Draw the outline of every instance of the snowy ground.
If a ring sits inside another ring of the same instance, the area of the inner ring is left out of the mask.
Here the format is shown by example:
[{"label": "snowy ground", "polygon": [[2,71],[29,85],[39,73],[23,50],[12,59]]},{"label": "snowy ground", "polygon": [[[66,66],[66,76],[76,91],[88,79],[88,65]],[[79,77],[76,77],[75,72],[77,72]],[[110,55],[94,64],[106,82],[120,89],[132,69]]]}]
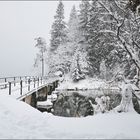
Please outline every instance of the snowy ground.
[{"label": "snowy ground", "polygon": [[43,138],[50,139],[55,138],[59,139],[64,138],[75,138],[73,139],[79,138],[77,139],[84,138],[92,138],[90,139],[101,138],[108,139],[113,138],[111,139],[118,138],[140,138],[139,129],[140,131],[140,116],[134,112],[132,113],[123,113],[117,114],[113,113],[94,115],[95,116],[90,116],[83,118],[67,118],[55,116],[51,115],[53,114],[46,113],[42,113],[23,102],[17,100],[8,95],[0,94],[0,137],[1,139],[5,138],[14,139],[26,139]]},{"label": "snowy ground", "polygon": [[[65,78],[65,79],[60,85],[58,88],[59,90],[64,89],[77,89],[75,88],[82,89],[92,89],[105,88],[109,88],[108,86],[110,85],[108,84],[104,81],[100,79],[86,78],[88,79],[81,80],[78,82],[74,82],[70,79],[69,78]],[[113,89],[115,88],[113,87],[112,87]]]}]

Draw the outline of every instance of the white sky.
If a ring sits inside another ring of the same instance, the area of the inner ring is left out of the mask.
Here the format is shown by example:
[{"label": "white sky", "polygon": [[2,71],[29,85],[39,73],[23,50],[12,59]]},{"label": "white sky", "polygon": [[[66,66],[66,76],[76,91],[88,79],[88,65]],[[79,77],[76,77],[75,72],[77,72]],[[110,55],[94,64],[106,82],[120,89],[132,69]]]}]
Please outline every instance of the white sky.
[{"label": "white sky", "polygon": [[[34,46],[36,42],[35,42],[34,38],[38,37],[40,36],[45,38],[47,42],[48,45],[49,43],[51,26],[54,20],[54,16],[56,12],[57,4],[58,6],[58,1],[0,1],[0,77],[7,76],[24,75],[28,75],[32,74],[34,59],[36,56],[37,49]],[[65,8],[65,15],[66,21],[68,20],[71,9],[74,4],[75,4],[78,10],[79,1],[63,1]]]}]

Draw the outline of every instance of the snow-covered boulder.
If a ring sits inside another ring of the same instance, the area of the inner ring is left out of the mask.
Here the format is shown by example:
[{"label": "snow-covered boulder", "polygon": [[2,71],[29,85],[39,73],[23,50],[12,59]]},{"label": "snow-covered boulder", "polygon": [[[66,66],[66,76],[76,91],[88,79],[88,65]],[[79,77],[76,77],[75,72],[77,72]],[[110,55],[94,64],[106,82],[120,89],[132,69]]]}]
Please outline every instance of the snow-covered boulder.
[{"label": "snow-covered boulder", "polygon": [[51,97],[51,101],[53,102],[57,100],[57,94],[52,94]]},{"label": "snow-covered boulder", "polygon": [[54,75],[57,76],[61,76],[62,78],[63,72],[61,71],[57,71],[57,73],[56,71]]},{"label": "snow-covered boulder", "polygon": [[46,112],[51,112],[51,110],[53,106],[53,104],[50,99],[45,100],[47,101],[39,101],[37,102],[37,106],[38,110],[40,110],[41,112],[48,111]]}]

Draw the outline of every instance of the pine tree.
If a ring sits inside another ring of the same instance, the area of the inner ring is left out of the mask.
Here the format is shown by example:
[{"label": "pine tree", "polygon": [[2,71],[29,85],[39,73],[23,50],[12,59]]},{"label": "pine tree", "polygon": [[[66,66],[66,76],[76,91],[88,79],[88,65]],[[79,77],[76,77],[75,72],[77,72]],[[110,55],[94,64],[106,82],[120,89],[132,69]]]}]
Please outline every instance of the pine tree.
[{"label": "pine tree", "polygon": [[102,79],[106,79],[106,78],[107,74],[106,76],[107,70],[106,69],[105,60],[102,60],[100,64],[100,76]]},{"label": "pine tree", "polygon": [[82,0],[80,6],[78,7],[80,7],[79,22],[79,29],[81,32],[81,36],[83,37],[81,41],[84,42],[82,41],[86,41],[87,37],[86,39],[87,33],[87,27],[89,16],[89,14],[90,4],[88,0]]},{"label": "pine tree", "polygon": [[74,82],[76,82],[80,80],[85,78],[85,74],[83,74],[82,70],[81,72],[80,62],[80,58],[79,53],[76,53],[75,56],[74,63],[73,67],[74,65],[72,73],[72,78]]},{"label": "pine tree", "polygon": [[[71,54],[72,61],[71,62],[70,69],[70,73],[73,77],[73,79],[77,75],[75,75],[79,70],[80,72],[81,73],[86,73],[86,57],[85,53],[86,54],[82,49],[81,44],[80,46],[79,42],[81,38],[78,21],[79,21],[77,14],[77,12],[75,8],[75,6],[73,6],[73,7],[70,14],[70,18],[68,24],[68,33],[69,43],[68,41],[69,46],[71,46],[68,52],[70,53],[68,54]],[[77,61],[78,58],[78,63]],[[79,76],[81,75],[80,73]]]},{"label": "pine tree", "polygon": [[78,35],[78,17],[77,12],[75,6],[76,5],[74,5],[71,11],[69,20],[68,25],[68,38],[70,42],[77,41]]},{"label": "pine tree", "polygon": [[46,40],[44,38],[40,37],[34,39],[38,42],[37,43],[35,46],[36,47],[39,49],[39,53],[37,53],[37,56],[35,60],[34,67],[38,67],[40,60],[41,62],[41,66],[42,64],[41,68],[42,66],[41,71],[41,76],[44,76],[44,65],[45,67],[44,60],[44,53],[47,51],[46,46]]},{"label": "pine tree", "polygon": [[[107,60],[107,58],[109,54],[112,50],[114,48],[112,44],[113,37],[105,35],[105,34],[103,33],[112,28],[112,25],[110,21],[110,23],[104,22],[108,19],[110,19],[110,16],[104,14],[106,13],[105,9],[100,6],[99,7],[98,1],[94,0],[93,0],[91,4],[91,7],[89,11],[89,21],[87,25],[88,33],[87,37],[88,45],[88,50],[87,54],[89,67],[89,72],[92,76],[95,75],[100,75],[100,64],[102,61],[103,60]],[[106,1],[103,2],[106,3]],[[104,17],[101,16],[104,15]]]},{"label": "pine tree", "polygon": [[[80,6],[80,10],[78,16],[78,27],[75,45],[74,52],[73,61],[75,61],[78,59],[75,57],[77,54],[77,50],[79,54],[79,66],[83,74],[84,71],[84,75],[86,73],[87,75],[87,59],[86,61],[87,55],[86,50],[88,45],[87,42],[87,28],[88,18],[88,14],[90,6],[90,4],[88,0],[87,1],[83,0],[82,0]],[[73,72],[73,65],[71,69]]]},{"label": "pine tree", "polygon": [[[139,32],[139,26],[140,28],[139,19],[139,15],[137,14],[135,14],[135,9],[133,13],[132,11],[134,10],[128,8],[126,4],[127,4],[128,1],[126,1],[122,3],[122,1],[115,1],[105,0],[107,1],[106,4],[101,1],[98,1],[101,7],[105,9],[104,15],[103,13],[102,16],[103,18],[105,15],[109,15],[112,17],[112,21],[111,22],[108,18],[106,21],[104,19],[104,25],[106,25],[105,22],[108,23],[112,22],[111,23],[113,26],[114,27],[109,30],[105,30],[107,31],[103,33],[112,41],[112,46],[114,47],[117,52],[119,52],[118,49],[122,49],[125,54],[121,53],[121,60],[123,64],[123,67],[121,68],[126,68],[127,73],[124,74],[128,77],[130,76],[131,78],[131,72],[128,73],[129,70],[134,71],[135,71],[135,68],[133,68],[132,62],[138,70],[136,71],[140,71],[140,50],[139,43],[138,39],[140,35]],[[131,3],[130,4],[135,7],[135,2],[140,2],[136,0],[130,0]],[[137,8],[139,7],[138,4],[136,4]],[[137,22],[132,22],[136,20],[137,18]],[[116,47],[116,46],[118,46],[117,50]],[[137,72],[138,76],[139,75],[138,73],[140,72]],[[125,59],[125,63],[123,62]]]},{"label": "pine tree", "polygon": [[101,47],[103,44],[101,46],[101,42],[100,40],[101,34],[99,34],[99,33],[101,26],[99,19],[100,13],[99,14],[99,9],[97,3],[97,1],[95,0],[93,0],[91,4],[91,6],[89,10],[89,19],[87,25],[87,32],[88,30],[87,38],[88,46],[87,53],[88,53],[87,55],[89,67],[89,72],[91,76],[96,75],[98,75],[100,70],[100,62],[102,58],[102,52]]},{"label": "pine tree", "polygon": [[59,45],[65,42],[66,38],[66,23],[64,21],[64,6],[61,0],[60,0],[56,11],[56,15],[54,17],[55,20],[52,26],[51,34],[51,38],[50,42],[52,43],[50,43],[51,49],[50,47],[51,51],[55,51],[58,47]]}]

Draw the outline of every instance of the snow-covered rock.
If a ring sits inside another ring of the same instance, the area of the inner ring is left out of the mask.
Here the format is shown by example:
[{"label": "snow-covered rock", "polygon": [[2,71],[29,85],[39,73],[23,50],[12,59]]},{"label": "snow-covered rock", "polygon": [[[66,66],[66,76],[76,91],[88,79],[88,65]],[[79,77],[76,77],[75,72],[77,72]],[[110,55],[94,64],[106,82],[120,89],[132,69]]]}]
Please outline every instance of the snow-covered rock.
[{"label": "snow-covered rock", "polygon": [[37,103],[37,107],[40,108],[46,108],[51,106],[51,108],[53,104],[52,104],[51,100],[46,100],[48,101],[38,101]]}]

